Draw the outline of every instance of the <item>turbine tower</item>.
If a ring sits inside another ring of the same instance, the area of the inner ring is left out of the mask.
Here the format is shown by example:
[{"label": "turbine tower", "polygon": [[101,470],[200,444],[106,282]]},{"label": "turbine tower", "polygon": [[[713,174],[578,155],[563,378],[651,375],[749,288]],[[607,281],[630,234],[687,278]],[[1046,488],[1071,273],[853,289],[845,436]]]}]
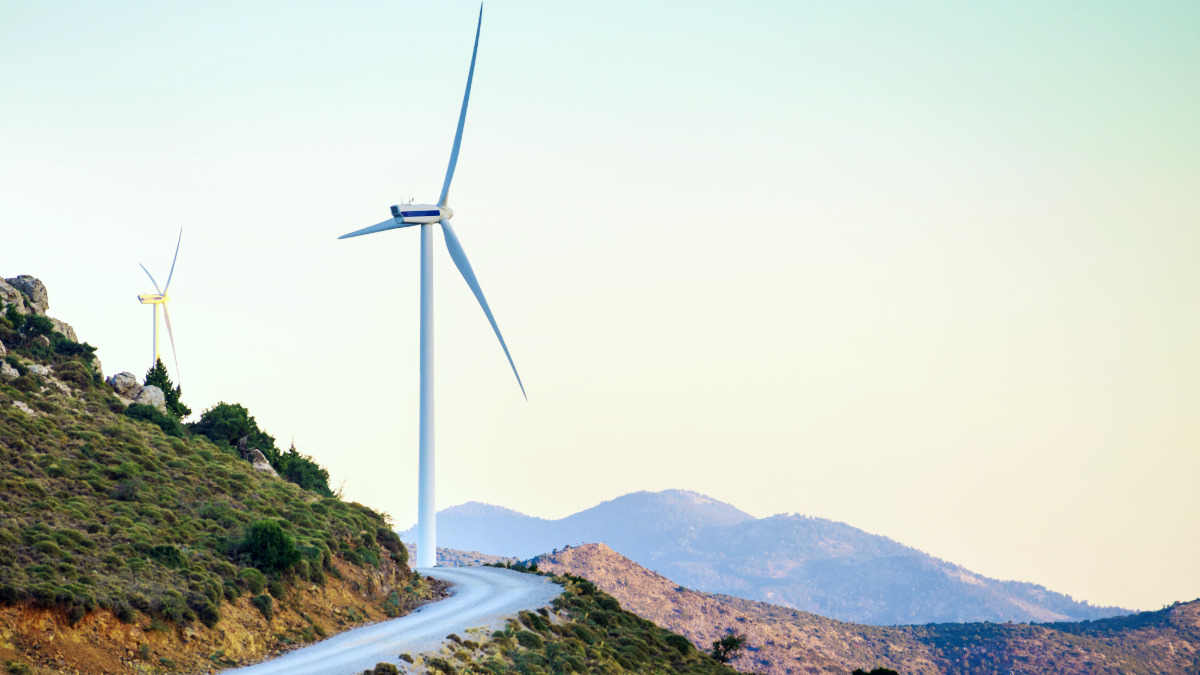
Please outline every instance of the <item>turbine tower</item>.
[{"label": "turbine tower", "polygon": [[432,258],[433,244],[433,224],[440,224],[449,255],[475,296],[499,340],[524,396],[524,389],[506,344],[461,244],[449,222],[454,214],[448,205],[448,196],[459,153],[477,54],[482,15],[481,4],[470,67],[456,132],[442,190],[437,204],[418,204],[392,205],[392,219],[340,236],[344,239],[392,229],[421,225],[420,266],[420,382],[417,568],[436,567],[436,531],[434,411]]},{"label": "turbine tower", "polygon": [[159,289],[158,284],[145,266],[138,263],[146,273],[158,293],[154,294],[140,294],[138,298],[142,304],[149,304],[153,306],[153,356],[151,368],[155,366],[159,360],[158,321],[158,309],[161,305],[176,367],[176,384],[179,384],[180,376],[177,354],[173,340],[173,334],[167,304],[169,300],[168,290],[170,285],[181,242],[182,230],[180,230],[177,246],[166,284],[163,288]]}]

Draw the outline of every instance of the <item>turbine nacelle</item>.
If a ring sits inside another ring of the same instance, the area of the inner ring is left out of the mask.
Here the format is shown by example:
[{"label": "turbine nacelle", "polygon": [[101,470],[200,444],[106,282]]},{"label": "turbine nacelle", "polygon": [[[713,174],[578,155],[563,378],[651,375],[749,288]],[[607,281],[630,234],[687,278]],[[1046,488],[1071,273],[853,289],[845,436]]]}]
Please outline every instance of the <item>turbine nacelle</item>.
[{"label": "turbine nacelle", "polygon": [[138,297],[139,301],[143,304],[161,304],[170,300],[169,296],[162,294],[139,294]]},{"label": "turbine nacelle", "polygon": [[398,223],[411,224],[432,224],[443,220],[447,220],[453,217],[453,210],[446,206],[442,206],[426,204],[391,205],[391,214]]}]

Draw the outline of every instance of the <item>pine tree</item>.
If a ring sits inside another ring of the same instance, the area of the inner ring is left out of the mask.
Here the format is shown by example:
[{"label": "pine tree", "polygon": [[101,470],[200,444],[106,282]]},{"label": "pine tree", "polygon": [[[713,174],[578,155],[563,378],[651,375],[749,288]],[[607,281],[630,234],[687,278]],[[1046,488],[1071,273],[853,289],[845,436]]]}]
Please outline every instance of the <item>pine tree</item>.
[{"label": "pine tree", "polygon": [[161,359],[157,359],[155,366],[148,371],[143,384],[147,386],[154,385],[163,391],[165,399],[167,412],[176,418],[181,420],[191,414],[191,409],[181,402],[181,388],[173,384]]}]

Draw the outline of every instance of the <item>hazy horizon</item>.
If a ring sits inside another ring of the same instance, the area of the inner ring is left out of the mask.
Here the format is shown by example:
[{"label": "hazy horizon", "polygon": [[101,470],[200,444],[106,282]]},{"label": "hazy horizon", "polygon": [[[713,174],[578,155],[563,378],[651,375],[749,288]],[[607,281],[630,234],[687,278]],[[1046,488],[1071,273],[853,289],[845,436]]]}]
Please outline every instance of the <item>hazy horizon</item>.
[{"label": "hazy horizon", "polygon": [[[794,511],[845,522],[995,578],[1027,580],[1096,604],[1148,609],[1198,597],[1200,433],[1200,132],[1200,4],[911,3],[559,3],[517,0],[485,5],[473,93],[452,195],[453,221],[526,385],[524,400],[488,323],[438,241],[435,245],[438,505],[485,500],[544,517],[561,517],[621,493],[686,486],[757,516]],[[184,400],[197,414],[221,400],[244,404],[267,432],[323,463],[347,496],[410,523],[416,516],[418,238],[411,228],[337,242],[336,236],[386,219],[390,203],[437,200],[462,98],[478,2],[352,2],[334,6],[264,2],[0,4],[0,182],[0,275],[34,274],[49,287],[51,311],[97,348],[107,374],[149,368],[151,312],[135,296],[152,290],[138,262],[163,280],[180,227],[184,236],[170,296]]]}]

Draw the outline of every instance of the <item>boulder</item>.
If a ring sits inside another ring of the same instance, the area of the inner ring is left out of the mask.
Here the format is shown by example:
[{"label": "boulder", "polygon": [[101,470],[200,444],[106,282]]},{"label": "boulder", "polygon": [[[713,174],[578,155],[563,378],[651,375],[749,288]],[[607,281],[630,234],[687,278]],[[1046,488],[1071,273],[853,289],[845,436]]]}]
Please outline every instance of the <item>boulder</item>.
[{"label": "boulder", "polygon": [[49,367],[39,364],[35,364],[31,363],[26,366],[29,372],[42,377],[48,377],[51,373]]},{"label": "boulder", "polygon": [[0,380],[4,380],[13,379],[19,376],[19,372],[8,363],[5,361],[0,360]]},{"label": "boulder", "polygon": [[51,342],[46,335],[37,335],[33,340],[34,343],[48,348],[51,344]]},{"label": "boulder", "polygon": [[254,469],[266,472],[278,478],[278,474],[261,451],[256,448],[247,447],[248,437],[244,436],[237,441],[237,448],[240,455],[251,464]]},{"label": "boulder", "polygon": [[78,338],[73,328],[65,322],[51,317],[47,317],[54,326],[54,330],[73,342],[79,342]]},{"label": "boulder", "polygon": [[3,344],[4,343],[0,342],[0,357],[2,357],[6,355],[7,354],[7,350]]},{"label": "boulder", "polygon": [[25,305],[24,297],[19,291],[4,280],[0,280],[0,311],[5,310],[7,305],[14,305],[18,314],[25,314],[29,313]]},{"label": "boulder", "polygon": [[162,390],[158,387],[154,385],[148,385],[143,388],[134,401],[135,403],[153,406],[161,411],[165,412],[165,396]]},{"label": "boulder", "polygon": [[137,377],[131,373],[127,372],[121,372],[107,378],[106,382],[112,386],[119,397],[130,399],[136,399],[141,392],[142,386]]},{"label": "boulder", "polygon": [[34,313],[43,314],[48,310],[48,291],[41,281],[29,275],[21,275],[16,277],[5,279],[8,284],[25,295],[28,308]]}]

